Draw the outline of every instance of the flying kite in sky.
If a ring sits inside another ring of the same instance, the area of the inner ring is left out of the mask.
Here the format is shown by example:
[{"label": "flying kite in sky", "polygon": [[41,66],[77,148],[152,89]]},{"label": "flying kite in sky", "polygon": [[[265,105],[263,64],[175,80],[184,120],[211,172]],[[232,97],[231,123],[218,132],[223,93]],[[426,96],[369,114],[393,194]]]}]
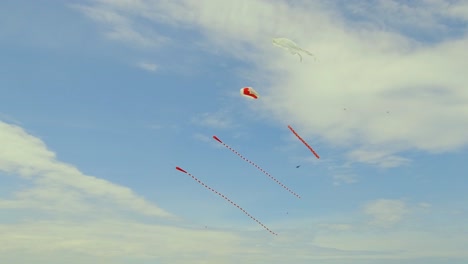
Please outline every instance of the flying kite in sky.
[{"label": "flying kite in sky", "polygon": [[227,197],[219,192],[208,186],[197,178],[188,172],[183,169],[179,167],[176,167],[176,169],[186,174],[187,174],[200,184],[203,186],[216,194],[232,204],[233,205],[235,206],[245,214],[255,221],[272,234],[277,235],[276,233],[272,231],[262,223],[251,215],[241,207],[235,203]]},{"label": "flying kite in sky", "polygon": [[288,125],[288,127],[297,138],[316,156],[317,159],[321,158],[319,156],[306,141],[302,139],[290,125]]},{"label": "flying kite in sky", "polygon": [[244,87],[240,89],[240,94],[251,99],[257,99],[259,98],[259,94],[251,87]]},{"label": "flying kite in sky", "polygon": [[313,56],[314,58],[314,55],[308,51],[301,48],[297,46],[297,44],[291,40],[290,40],[286,38],[273,38],[272,41],[273,45],[284,49],[289,51],[290,53],[294,55],[296,54],[300,57],[300,61],[302,62],[302,58],[301,53],[304,53],[310,56]]},{"label": "flying kite in sky", "polygon": [[230,150],[245,161],[252,165],[269,177],[271,179],[281,186],[289,192],[299,198],[301,198],[300,196],[291,190],[272,176],[267,172],[260,167],[258,165],[247,159],[235,150],[220,140],[217,136],[213,136],[214,139]]}]

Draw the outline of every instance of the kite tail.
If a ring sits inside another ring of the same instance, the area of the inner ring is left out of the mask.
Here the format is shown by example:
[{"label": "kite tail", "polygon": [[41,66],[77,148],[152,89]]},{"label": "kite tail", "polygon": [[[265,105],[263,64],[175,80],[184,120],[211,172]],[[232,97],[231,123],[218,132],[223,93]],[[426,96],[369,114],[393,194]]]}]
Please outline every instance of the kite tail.
[{"label": "kite tail", "polygon": [[213,140],[214,139],[231,151],[241,158],[242,159],[252,165],[278,184],[286,190],[295,196],[300,199],[301,197],[283,184],[278,180],[272,176],[271,175],[256,164],[251,161],[229,146],[220,140],[217,136],[213,136]]},{"label": "kite tail", "polygon": [[301,50],[303,51],[307,54],[311,56],[314,56],[312,53],[306,50]]},{"label": "kite tail", "polygon": [[300,50],[302,51],[308,55],[311,56],[316,60],[315,54],[314,56],[311,52],[310,52],[306,50],[302,49]]},{"label": "kite tail", "polygon": [[302,57],[300,53],[297,53],[297,54],[300,58],[301,63],[302,61]]},{"label": "kite tail", "polygon": [[317,159],[320,159],[319,155],[315,152],[311,146],[303,139],[302,138],[289,124],[288,127],[291,131],[305,146],[315,155]]},{"label": "kite tail", "polygon": [[176,169],[188,175],[204,187],[213,192],[227,201],[240,210],[249,217],[260,225],[269,232],[274,235],[278,234],[274,232],[257,219],[251,215],[245,210],[226,196],[223,194],[210,187],[194,176],[185,170],[179,167],[176,167]]}]

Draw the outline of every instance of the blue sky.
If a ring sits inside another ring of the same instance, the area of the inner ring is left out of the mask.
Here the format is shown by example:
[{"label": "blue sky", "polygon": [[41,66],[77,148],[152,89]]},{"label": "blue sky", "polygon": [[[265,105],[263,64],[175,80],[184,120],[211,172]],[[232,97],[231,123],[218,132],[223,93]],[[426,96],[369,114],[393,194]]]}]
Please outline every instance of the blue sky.
[{"label": "blue sky", "polygon": [[[157,263],[341,263],[417,264],[466,263],[468,239],[467,149],[468,141],[468,84],[465,73],[468,66],[468,5],[462,1],[362,1],[358,3],[346,1],[233,1],[196,0],[164,1],[91,0],[87,1],[1,1],[0,6],[0,172],[0,261],[7,263],[107,263],[130,264]],[[227,202],[175,169],[178,165],[235,202],[275,232],[275,237]],[[215,135],[303,197],[299,200],[262,173],[210,138]],[[319,58],[315,61],[305,54],[301,64],[298,57],[272,45],[271,38],[287,37]],[[286,127],[290,125],[321,155],[318,161]],[[239,96],[240,87],[253,86],[262,96],[257,101]]]}]

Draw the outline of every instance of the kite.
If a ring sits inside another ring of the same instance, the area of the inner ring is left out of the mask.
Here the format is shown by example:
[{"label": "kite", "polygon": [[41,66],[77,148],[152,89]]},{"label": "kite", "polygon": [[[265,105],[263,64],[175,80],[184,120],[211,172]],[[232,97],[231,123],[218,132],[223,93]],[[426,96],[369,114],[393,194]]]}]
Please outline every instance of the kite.
[{"label": "kite", "polygon": [[240,94],[248,98],[253,99],[257,99],[259,98],[259,94],[251,87],[244,87],[240,89]]},{"label": "kite", "polygon": [[311,148],[309,144],[302,139],[290,125],[288,125],[288,127],[300,141],[302,141],[303,144],[317,157],[318,160],[320,158],[318,154]]},{"label": "kite", "polygon": [[296,54],[300,57],[300,61],[302,62],[302,58],[301,53],[306,53],[306,54],[315,58],[313,54],[308,51],[301,48],[297,46],[297,44],[291,40],[290,40],[286,38],[273,38],[272,41],[273,45],[284,49],[289,51],[290,53],[294,55]]},{"label": "kite", "polygon": [[216,194],[232,204],[233,205],[235,206],[245,214],[255,221],[264,228],[272,234],[275,235],[277,235],[277,233],[276,233],[271,230],[258,220],[254,217],[251,215],[241,207],[235,203],[227,197],[219,192],[208,186],[197,178],[188,172],[183,169],[179,167],[176,167],[176,169],[190,176],[191,177],[196,181],[203,186]]},{"label": "kite", "polygon": [[299,198],[301,198],[300,196],[291,190],[272,176],[271,175],[256,164],[246,158],[226,144],[221,141],[217,136],[213,136],[214,139],[230,150],[245,161],[252,165],[262,172],[285,189],[292,194]]}]

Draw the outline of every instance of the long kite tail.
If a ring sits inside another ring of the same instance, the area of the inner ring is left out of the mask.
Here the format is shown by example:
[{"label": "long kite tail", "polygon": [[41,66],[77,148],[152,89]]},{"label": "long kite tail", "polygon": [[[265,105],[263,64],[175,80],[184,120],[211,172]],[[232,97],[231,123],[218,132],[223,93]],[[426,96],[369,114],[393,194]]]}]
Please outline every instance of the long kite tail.
[{"label": "long kite tail", "polygon": [[308,55],[313,57],[315,61],[316,60],[317,60],[316,56],[314,55],[310,52],[306,50],[301,48],[300,50],[307,54]]},{"label": "long kite tail", "polygon": [[311,56],[314,56],[312,53],[304,49],[301,49],[303,52]]},{"label": "long kite tail", "polygon": [[191,177],[200,184],[209,190],[213,192],[224,199],[229,202],[240,210],[245,214],[264,228],[272,234],[275,235],[277,235],[277,233],[276,233],[271,230],[258,220],[250,214],[237,204],[235,203],[226,196],[212,188],[208,186],[197,178],[188,172],[183,169],[179,167],[176,167],[176,169],[190,176]]},{"label": "long kite tail", "polygon": [[302,58],[301,54],[299,53],[296,54],[300,57],[300,61],[301,63],[303,59]]},{"label": "long kite tail", "polygon": [[256,164],[246,158],[226,144],[220,140],[217,136],[213,136],[214,139],[230,150],[245,161],[249,163],[255,167],[266,175],[271,179],[281,186],[289,192],[299,198],[301,198],[301,197],[283,184],[278,180],[272,176],[271,175]]},{"label": "long kite tail", "polygon": [[290,125],[288,125],[288,127],[297,138],[312,152],[317,158],[317,159],[321,158],[319,156],[306,141],[302,139]]}]

